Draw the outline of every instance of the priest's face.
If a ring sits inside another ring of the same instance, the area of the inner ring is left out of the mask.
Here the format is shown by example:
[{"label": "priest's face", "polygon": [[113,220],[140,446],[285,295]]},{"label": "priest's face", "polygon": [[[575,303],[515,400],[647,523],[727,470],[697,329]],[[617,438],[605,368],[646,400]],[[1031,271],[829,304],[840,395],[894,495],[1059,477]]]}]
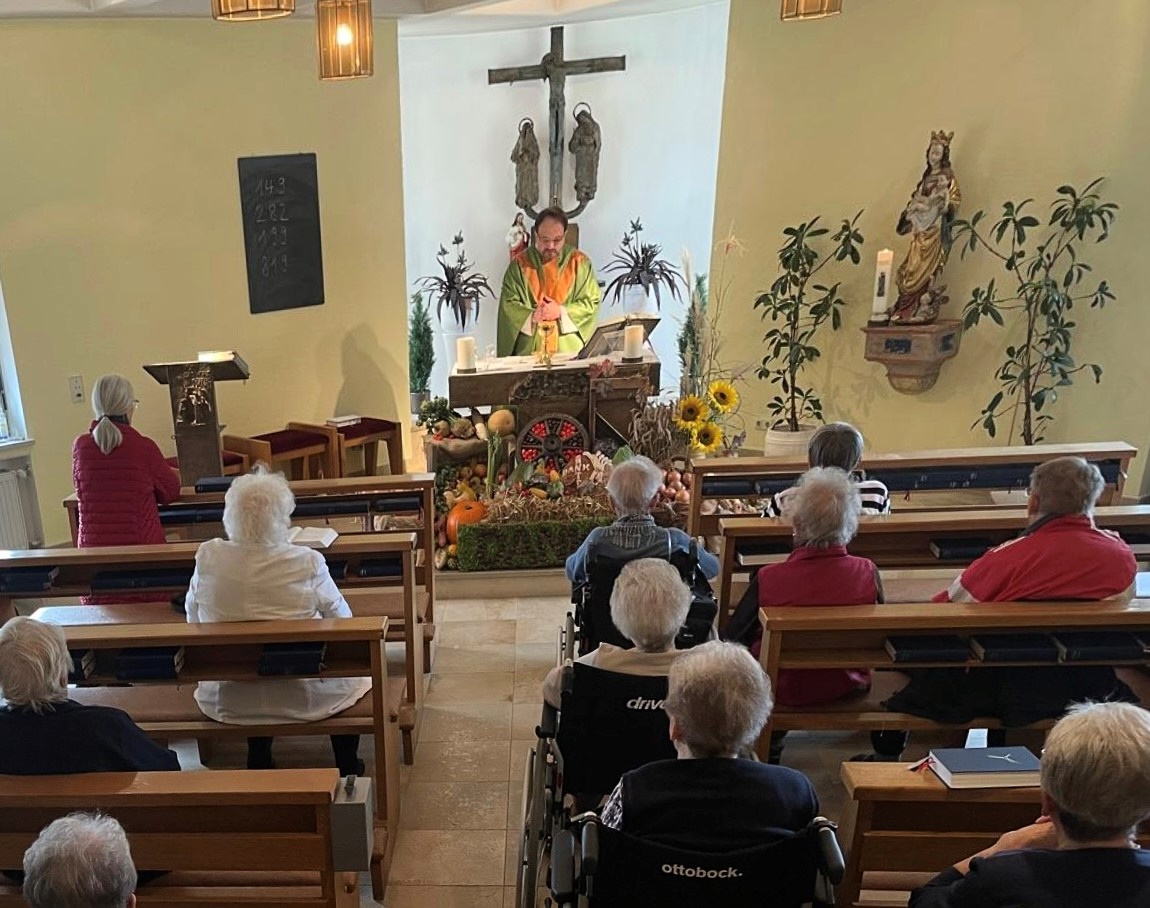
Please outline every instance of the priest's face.
[{"label": "priest's face", "polygon": [[562,250],[565,240],[565,230],[560,222],[552,218],[546,218],[537,225],[535,232],[535,247],[544,261],[554,260]]}]

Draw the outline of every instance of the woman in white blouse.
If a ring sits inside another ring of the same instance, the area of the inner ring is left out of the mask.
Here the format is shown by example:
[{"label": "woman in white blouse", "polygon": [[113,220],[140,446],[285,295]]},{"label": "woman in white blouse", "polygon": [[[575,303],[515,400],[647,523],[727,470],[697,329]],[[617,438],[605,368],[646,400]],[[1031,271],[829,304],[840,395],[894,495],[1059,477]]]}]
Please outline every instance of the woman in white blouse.
[{"label": "woman in white blouse", "polygon": [[[223,522],[228,539],[210,539],[200,546],[185,605],[188,623],[274,619],[351,618],[350,608],[331,577],[325,559],[315,550],[288,542],[295,499],[285,479],[259,465],[253,473],[236,479],[226,494]],[[270,724],[320,720],[345,710],[371,690],[370,678],[281,679],[283,680],[200,682],[194,695],[202,712],[212,720],[235,724]],[[363,774],[364,764],[358,757],[358,735],[331,736],[333,752],[341,774]],[[271,737],[248,737],[248,769],[274,768]]]}]

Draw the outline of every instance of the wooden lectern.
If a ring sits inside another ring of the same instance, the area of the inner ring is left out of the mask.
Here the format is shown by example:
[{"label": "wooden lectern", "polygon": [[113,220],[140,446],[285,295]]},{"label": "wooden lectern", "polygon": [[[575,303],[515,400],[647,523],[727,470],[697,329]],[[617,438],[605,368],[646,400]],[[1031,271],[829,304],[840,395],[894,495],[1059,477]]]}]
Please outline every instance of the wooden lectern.
[{"label": "wooden lectern", "polygon": [[250,373],[247,365],[237,353],[207,354],[201,361],[145,364],[142,368],[159,383],[168,386],[180,476],[183,486],[192,486],[201,478],[222,475],[223,469],[221,455],[220,434],[214,385],[216,381],[246,380]]}]

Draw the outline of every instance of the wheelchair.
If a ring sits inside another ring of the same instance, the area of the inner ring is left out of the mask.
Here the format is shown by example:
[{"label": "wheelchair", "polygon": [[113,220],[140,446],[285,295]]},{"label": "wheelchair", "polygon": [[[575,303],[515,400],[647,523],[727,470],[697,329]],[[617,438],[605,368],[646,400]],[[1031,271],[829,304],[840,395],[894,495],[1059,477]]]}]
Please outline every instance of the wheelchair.
[{"label": "wheelchair", "polygon": [[525,770],[523,804],[524,825],[519,844],[515,905],[519,908],[534,908],[541,862],[555,834],[567,824],[569,807],[576,805],[596,806],[599,800],[610,793],[624,773],[655,760],[672,759],[677,755],[669,737],[669,722],[662,707],[667,694],[667,678],[622,674],[575,663],[564,666],[560,711],[545,703],[535,743],[528,756]]},{"label": "wheelchair", "polygon": [[672,551],[670,534],[664,532],[659,539],[644,548],[626,549],[608,540],[601,540],[590,547],[587,556],[588,581],[574,587],[572,594],[573,612],[569,613],[560,646],[566,657],[586,654],[604,642],[628,649],[634,646],[615,626],[610,616],[610,599],[616,578],[626,563],[643,558],[656,558],[672,562],[693,592],[693,600],[686,620],[676,639],[676,649],[686,649],[713,638],[718,605],[709,583],[699,568],[697,542],[693,539],[688,552]]},{"label": "wheelchair", "polygon": [[834,886],[843,880],[845,866],[833,823],[821,817],[815,818],[807,828],[798,832],[779,831],[778,836],[754,848],[722,853],[688,851],[638,838],[602,825],[594,814],[588,813],[574,818],[570,827],[557,833],[552,845],[550,888],[556,905],[583,908],[628,908],[637,905],[657,905],[661,908],[697,908],[701,906],[722,906],[726,908],[798,908],[803,905],[834,906]]}]

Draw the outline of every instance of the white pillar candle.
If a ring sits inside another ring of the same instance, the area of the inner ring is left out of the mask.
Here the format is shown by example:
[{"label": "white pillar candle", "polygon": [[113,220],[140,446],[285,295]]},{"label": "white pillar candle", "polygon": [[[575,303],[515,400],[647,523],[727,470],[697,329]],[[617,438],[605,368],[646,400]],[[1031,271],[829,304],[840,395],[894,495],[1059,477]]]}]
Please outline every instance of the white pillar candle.
[{"label": "white pillar candle", "polygon": [[627,325],[624,329],[624,343],[623,356],[627,359],[641,359],[643,355],[644,329],[642,325]]},{"label": "white pillar candle", "polygon": [[471,336],[464,336],[457,338],[456,344],[457,370],[463,372],[472,372],[476,370],[476,355],[475,338]]},{"label": "white pillar candle", "polygon": [[872,311],[872,318],[881,318],[885,317],[889,309],[891,275],[894,255],[893,250],[883,249],[877,253],[876,275]]}]

